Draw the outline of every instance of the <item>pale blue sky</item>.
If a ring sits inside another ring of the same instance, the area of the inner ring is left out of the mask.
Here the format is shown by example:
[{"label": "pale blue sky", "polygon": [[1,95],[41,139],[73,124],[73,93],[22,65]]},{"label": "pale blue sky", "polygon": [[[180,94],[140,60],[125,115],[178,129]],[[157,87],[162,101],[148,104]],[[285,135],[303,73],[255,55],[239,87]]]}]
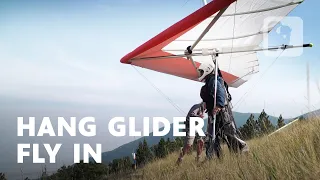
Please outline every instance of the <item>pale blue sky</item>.
[{"label": "pale blue sky", "polygon": [[[156,100],[150,106],[172,109],[171,105],[163,100],[155,90],[128,65],[120,64],[120,58],[141,44],[179,20],[197,9],[202,5],[200,0],[190,0],[186,5],[184,0],[174,1],[147,1],[143,0],[129,1],[101,1],[27,1],[6,1],[0,5],[1,11],[0,22],[1,72],[0,81],[2,85],[0,89],[0,95],[8,97],[18,97],[42,100],[109,105],[128,103],[133,106],[143,106],[152,95]],[[305,61],[309,60],[311,68],[311,82],[312,104],[319,105],[319,94],[316,90],[315,79],[320,76],[316,69],[319,65],[318,45],[320,41],[319,33],[319,22],[314,19],[318,16],[316,6],[320,3],[315,0],[307,0],[289,15],[302,17],[304,25],[304,42],[313,42],[316,46],[311,49],[305,48],[303,56],[296,58],[280,58],[246,99],[244,104],[236,110],[248,112],[259,112],[266,103],[266,110],[277,115],[282,113],[286,116],[294,116],[300,114],[304,107],[302,104],[307,102],[302,98],[306,88]],[[163,91],[186,111],[192,103],[199,100],[198,91],[200,84],[146,70],[140,70]],[[248,84],[238,89],[232,90],[235,104],[255,81],[254,77]],[[260,53],[260,70],[262,73],[274,59],[266,58]],[[292,104],[293,99],[300,104]],[[174,82],[167,86],[165,82]],[[277,92],[269,93],[277,88]],[[143,85],[139,88],[137,84]],[[255,77],[260,77],[259,73]]]},{"label": "pale blue sky", "polygon": [[[8,116],[3,117],[5,126],[0,126],[1,133],[16,136],[15,118],[21,114],[31,116],[44,116],[48,114],[56,116],[97,116],[101,128],[101,135],[92,142],[102,142],[108,144],[102,150],[110,150],[126,142],[134,140],[126,138],[112,139],[105,134],[108,120],[114,116],[165,116],[169,118],[182,115],[143,78],[130,66],[119,63],[120,59],[129,52],[173,24],[202,6],[202,2],[198,0],[191,0],[185,5],[186,0],[176,0],[148,1],[144,0],[118,1],[97,0],[93,1],[71,1],[67,0],[51,1],[23,1],[5,0],[0,3],[0,103],[0,111]],[[260,73],[256,74],[251,80],[240,88],[231,90],[234,104],[259,80],[259,82],[240,105],[236,106],[235,110],[241,112],[260,112],[265,107],[267,113],[277,116],[281,114],[285,117],[294,117],[306,111],[306,61],[310,62],[311,98],[311,105],[318,109],[320,108],[320,93],[316,87],[316,79],[320,80],[319,68],[320,64],[320,40],[319,1],[315,0],[307,0],[289,15],[302,18],[304,25],[304,43],[314,42],[315,48],[305,48],[302,56],[294,58],[280,58],[268,71],[260,81],[260,76],[274,60],[259,53],[260,61]],[[138,69],[151,81],[186,112],[195,103],[200,102],[199,91],[202,84],[144,69]],[[271,35],[272,40],[277,36]],[[82,138],[81,142],[87,141]]]}]

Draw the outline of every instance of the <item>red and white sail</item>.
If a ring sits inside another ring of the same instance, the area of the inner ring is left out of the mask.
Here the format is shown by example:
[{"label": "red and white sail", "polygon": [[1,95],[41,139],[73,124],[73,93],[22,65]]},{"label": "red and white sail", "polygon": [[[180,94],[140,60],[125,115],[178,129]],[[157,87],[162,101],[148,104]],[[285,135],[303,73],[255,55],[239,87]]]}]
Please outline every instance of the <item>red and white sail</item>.
[{"label": "red and white sail", "polygon": [[[198,55],[192,57],[197,68],[202,63],[206,61],[212,61],[211,55],[200,55],[208,49],[218,49],[222,52],[229,52],[219,54],[219,67],[226,82],[232,87],[238,87],[247,81],[253,73],[258,72],[259,62],[256,52],[251,50],[258,48],[262,41],[265,33],[269,33],[279,21],[279,17],[285,17],[297,6],[303,1],[300,0],[214,0],[167,29],[145,43],[122,58],[121,62],[176,76],[193,80],[197,80],[197,74],[193,63],[183,55],[187,47],[193,45],[219,12],[222,9],[227,8],[214,24],[195,46],[192,52],[193,54],[198,53]],[[265,18],[269,18],[275,17],[273,21],[266,26],[264,22]]]}]

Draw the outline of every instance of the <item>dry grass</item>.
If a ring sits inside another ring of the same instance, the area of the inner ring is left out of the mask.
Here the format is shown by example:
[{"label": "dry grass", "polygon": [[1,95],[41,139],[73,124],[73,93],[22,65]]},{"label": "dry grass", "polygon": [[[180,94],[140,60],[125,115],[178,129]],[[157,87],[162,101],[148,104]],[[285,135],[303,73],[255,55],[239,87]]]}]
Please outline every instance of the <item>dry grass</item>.
[{"label": "dry grass", "polygon": [[320,119],[314,119],[295,123],[287,128],[270,136],[252,140],[248,142],[250,146],[250,153],[246,155],[233,155],[229,154],[228,150],[224,148],[224,157],[220,160],[216,159],[211,161],[197,164],[194,159],[195,155],[186,156],[181,166],[176,166],[175,163],[179,154],[170,154],[167,158],[156,161],[139,170],[125,179],[144,179],[148,180],[155,179],[164,180],[171,179],[175,180],[182,179],[188,179],[192,180],[197,179],[203,180],[210,179],[278,179],[320,179]]}]

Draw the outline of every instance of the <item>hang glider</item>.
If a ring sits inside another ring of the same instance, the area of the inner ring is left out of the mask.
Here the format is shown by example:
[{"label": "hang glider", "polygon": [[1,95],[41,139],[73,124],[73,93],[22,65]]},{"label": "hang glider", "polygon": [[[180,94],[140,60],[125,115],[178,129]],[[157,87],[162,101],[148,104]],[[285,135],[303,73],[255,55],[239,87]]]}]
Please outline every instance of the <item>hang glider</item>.
[{"label": "hang glider", "polygon": [[220,69],[225,81],[228,83],[229,87],[238,87],[250,79],[251,75],[259,72],[259,62],[257,56],[257,51],[302,47],[311,47],[312,45],[308,44],[293,46],[283,45],[278,47],[263,49],[259,47],[263,39],[264,34],[269,32],[281,21],[277,18],[266,26],[264,23],[265,18],[276,17],[285,17],[303,1],[299,0],[214,0],[183,19],[162,32],[122,58],[120,62],[184,78],[197,81],[198,74],[196,70],[202,62],[212,61],[212,56],[218,56]]}]

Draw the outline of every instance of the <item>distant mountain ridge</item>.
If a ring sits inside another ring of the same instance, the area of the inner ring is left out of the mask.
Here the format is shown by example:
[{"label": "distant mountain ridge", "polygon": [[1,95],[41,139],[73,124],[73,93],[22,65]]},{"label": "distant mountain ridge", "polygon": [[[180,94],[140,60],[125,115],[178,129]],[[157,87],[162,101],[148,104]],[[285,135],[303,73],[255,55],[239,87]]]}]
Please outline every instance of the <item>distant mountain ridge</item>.
[{"label": "distant mountain ridge", "polygon": [[[150,146],[154,145],[158,143],[162,137],[155,136],[153,136],[153,133],[150,133],[149,136],[142,137],[126,144],[122,145],[119,147],[113,150],[105,152],[102,153],[102,159],[103,163],[108,163],[114,159],[121,158],[125,156],[127,156],[131,157],[132,150],[133,151],[135,151],[141,141],[145,138],[149,146]],[[259,118],[260,113],[247,113],[233,112],[234,117],[238,128],[244,125],[251,114],[253,114],[255,119]],[[162,136],[166,139],[168,138],[173,139],[173,134],[172,130],[173,126],[171,123],[170,127],[170,131],[166,136]],[[270,116],[269,115],[269,119],[275,126],[277,123],[278,117]],[[286,124],[291,119],[285,119]],[[205,125],[204,129],[206,129],[206,122]],[[163,129],[162,127],[161,130]]]},{"label": "distant mountain ridge", "polygon": [[300,116],[295,118],[295,119],[300,117],[309,118],[319,118],[320,116],[320,109],[316,110],[315,110],[305,114],[301,115]]}]

